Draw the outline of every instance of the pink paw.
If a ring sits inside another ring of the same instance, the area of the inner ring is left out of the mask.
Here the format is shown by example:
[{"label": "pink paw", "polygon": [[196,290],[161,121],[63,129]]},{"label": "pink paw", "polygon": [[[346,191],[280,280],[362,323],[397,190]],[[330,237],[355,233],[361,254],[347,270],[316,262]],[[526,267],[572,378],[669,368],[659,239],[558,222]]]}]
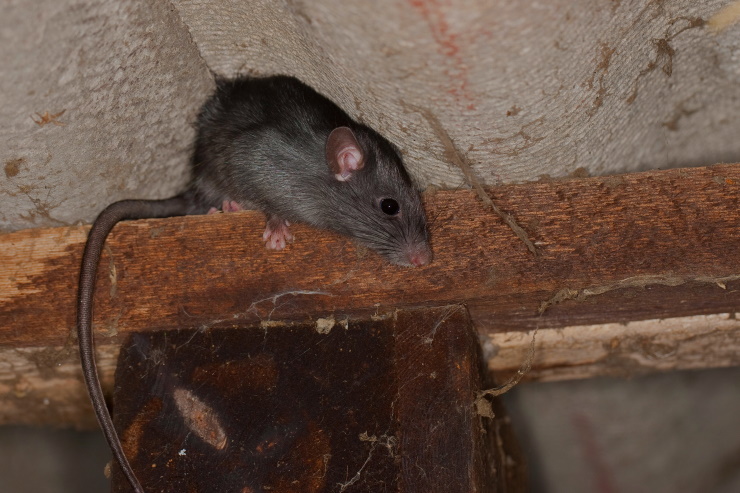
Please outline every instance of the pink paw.
[{"label": "pink paw", "polygon": [[263,236],[263,240],[267,249],[279,251],[285,248],[286,244],[292,242],[294,238],[289,229],[290,222],[277,217],[272,217],[268,219]]},{"label": "pink paw", "polygon": [[234,212],[239,211],[244,209],[235,201],[224,200],[222,204],[221,210],[215,207],[211,207],[208,212],[208,214],[212,214],[220,212]]},{"label": "pink paw", "polygon": [[232,201],[224,200],[222,206],[223,213],[224,212],[234,212],[239,211],[244,209],[235,201]]}]

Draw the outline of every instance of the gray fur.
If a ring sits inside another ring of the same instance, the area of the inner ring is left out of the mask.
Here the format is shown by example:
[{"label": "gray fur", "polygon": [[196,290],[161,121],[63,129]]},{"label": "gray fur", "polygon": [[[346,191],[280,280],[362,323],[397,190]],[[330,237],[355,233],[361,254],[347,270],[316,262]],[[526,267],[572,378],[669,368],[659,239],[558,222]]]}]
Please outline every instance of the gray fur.
[{"label": "gray fur", "polygon": [[[249,78],[219,83],[216,94],[205,104],[199,119],[200,130],[194,160],[194,192],[203,209],[221,204],[222,200],[232,200],[293,222],[300,222],[353,237],[368,247],[377,251],[393,263],[409,266],[408,249],[430,255],[426,220],[419,196],[403,166],[400,155],[394,146],[372,129],[354,121],[336,105],[296,79],[284,76],[257,79]],[[353,131],[365,157],[365,166],[346,182],[337,181],[328,167],[324,153],[327,138],[334,128],[345,126]],[[383,213],[378,205],[382,198],[394,198],[401,207],[401,213],[392,217]]]},{"label": "gray fur", "polygon": [[[423,265],[431,260],[425,216],[419,197],[402,165],[399,153],[390,143],[371,129],[356,122],[334,104],[296,79],[281,76],[261,79],[244,79],[219,83],[217,92],[204,106],[199,119],[199,132],[193,164],[193,181],[190,188],[180,196],[158,201],[125,200],[111,204],[97,218],[90,231],[83,256],[78,295],[77,326],[83,374],[95,412],[116,460],[135,492],[144,493],[126,457],[107,408],[96,369],[92,325],[93,296],[97,269],[106,237],[117,222],[123,220],[203,213],[227,200],[238,202],[243,207],[255,206],[273,218],[306,223],[350,236],[385,256],[391,262],[402,265]],[[350,127],[364,157],[364,167],[352,175],[348,181],[337,181],[326,160],[326,138],[337,127]],[[392,216],[383,213],[378,204],[385,198],[394,198],[400,206],[400,212]]]}]

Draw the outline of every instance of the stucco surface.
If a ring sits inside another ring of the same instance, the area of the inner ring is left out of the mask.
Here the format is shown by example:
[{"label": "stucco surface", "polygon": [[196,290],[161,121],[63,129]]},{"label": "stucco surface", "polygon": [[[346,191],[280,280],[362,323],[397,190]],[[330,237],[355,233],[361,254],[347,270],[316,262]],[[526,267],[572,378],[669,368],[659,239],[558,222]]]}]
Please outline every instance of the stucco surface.
[{"label": "stucco surface", "polygon": [[[520,182],[587,172],[593,175],[657,168],[701,165],[740,160],[740,27],[736,24],[716,33],[706,24],[728,1],[655,0],[514,2],[473,0],[283,1],[165,1],[45,0],[38,2],[4,2],[0,19],[0,175],[0,227],[7,229],[90,221],[107,203],[126,197],[164,197],[184,187],[195,114],[213,86],[213,76],[289,74],[298,76],[342,105],[349,113],[381,131],[403,150],[409,169],[422,186],[459,187],[465,182],[438,136],[446,132],[485,183]],[[53,116],[59,123],[38,124],[37,114]]]},{"label": "stucco surface", "polygon": [[0,18],[0,216],[0,227],[6,230],[40,226],[54,226],[92,220],[103,207],[114,200],[131,197],[165,197],[186,184],[187,157],[194,135],[193,120],[199,106],[211,89],[213,80],[178,15],[167,2],[45,0],[34,2],[3,2]]}]

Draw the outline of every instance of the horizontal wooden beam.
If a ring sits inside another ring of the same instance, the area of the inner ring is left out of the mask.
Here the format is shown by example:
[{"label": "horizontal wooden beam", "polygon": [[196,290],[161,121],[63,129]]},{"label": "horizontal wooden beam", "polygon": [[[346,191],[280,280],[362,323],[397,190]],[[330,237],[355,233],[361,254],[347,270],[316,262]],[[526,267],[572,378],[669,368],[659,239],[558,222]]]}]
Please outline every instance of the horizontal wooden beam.
[{"label": "horizontal wooden beam", "polygon": [[662,319],[545,329],[524,332],[510,331],[491,334],[484,341],[484,351],[497,382],[506,382],[531,360],[531,368],[523,379],[545,381],[603,376],[628,378],[656,371],[736,366],[740,364],[740,313],[727,313]]},{"label": "horizontal wooden beam", "polygon": [[[373,252],[356,246],[347,238],[299,225],[295,227],[296,242],[280,253],[265,250],[260,239],[264,221],[260,213],[250,212],[124,222],[114,228],[102,260],[95,303],[95,324],[101,336],[136,330],[183,327],[221,327],[274,320],[303,320],[331,314],[337,318],[364,312],[378,313],[404,306],[466,302],[481,332],[593,324],[735,311],[740,307],[740,165],[718,165],[713,167],[639,173],[628,175],[503,186],[488,190],[501,209],[511,214],[538,248],[535,257],[505,223],[467,190],[433,192],[426,195],[435,259],[430,266],[415,269],[391,266]],[[0,347],[63,345],[73,333],[76,287],[81,251],[88,227],[76,226],[48,229],[33,229],[0,235]]]},{"label": "horizontal wooden beam", "polygon": [[[591,326],[717,314],[728,321],[722,326],[737,331],[733,315],[740,310],[740,164],[492,187],[487,191],[501,210],[511,215],[538,250],[535,256],[508,225],[468,190],[438,191],[424,195],[432,226],[433,264],[419,269],[398,268],[341,236],[296,225],[296,242],[280,253],[265,251],[260,238],[264,223],[260,213],[248,212],[120,223],[112,232],[102,261],[95,304],[95,324],[100,348],[115,353],[120,333],[182,327],[230,327],[259,323],[267,327],[276,322],[383,315],[402,306],[466,303],[476,327],[504,352],[500,337],[520,340],[519,347],[527,348],[529,331],[568,328],[570,345],[555,364],[547,353],[554,343],[541,334],[537,348],[543,359],[541,378],[565,378],[579,373],[571,369],[553,375],[554,368],[570,360],[585,368],[595,355],[585,351],[578,342],[598,332]],[[74,352],[74,307],[80,257],[88,226],[26,230],[0,235],[0,395],[23,396],[28,385],[12,369],[12,359],[27,349],[33,357],[26,363],[41,375]],[[733,364],[731,358],[704,358],[703,366]],[[722,347],[738,354],[738,337]],[[590,349],[602,344],[591,336]],[[80,378],[71,369],[65,378]],[[685,363],[675,368],[698,366]]]},{"label": "horizontal wooden beam", "polygon": [[[492,333],[483,338],[483,351],[497,384],[504,384],[531,360],[532,365],[521,381],[547,381],[602,376],[631,377],[649,372],[740,365],[740,313],[731,316],[724,314],[673,318],[669,319],[543,329],[534,332],[508,331]],[[0,424],[20,424],[92,428],[97,426],[82,380],[77,352],[70,342],[67,346],[48,347],[0,348]],[[113,388],[113,378],[119,347],[116,343],[106,343],[97,346],[98,362],[104,388],[108,391]],[[325,331],[333,322],[329,319],[317,319],[315,329]],[[277,322],[263,326],[264,330],[281,330],[281,325]],[[335,320],[335,326],[344,326]]]}]

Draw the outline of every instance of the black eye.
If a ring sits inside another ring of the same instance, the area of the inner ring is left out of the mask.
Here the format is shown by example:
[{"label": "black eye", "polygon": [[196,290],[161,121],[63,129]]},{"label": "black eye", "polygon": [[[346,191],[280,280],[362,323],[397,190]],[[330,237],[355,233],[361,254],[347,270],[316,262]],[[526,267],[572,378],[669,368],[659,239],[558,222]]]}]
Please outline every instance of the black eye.
[{"label": "black eye", "polygon": [[393,216],[399,213],[400,207],[397,201],[393,199],[389,198],[385,198],[380,201],[380,207],[383,212],[388,215]]}]

